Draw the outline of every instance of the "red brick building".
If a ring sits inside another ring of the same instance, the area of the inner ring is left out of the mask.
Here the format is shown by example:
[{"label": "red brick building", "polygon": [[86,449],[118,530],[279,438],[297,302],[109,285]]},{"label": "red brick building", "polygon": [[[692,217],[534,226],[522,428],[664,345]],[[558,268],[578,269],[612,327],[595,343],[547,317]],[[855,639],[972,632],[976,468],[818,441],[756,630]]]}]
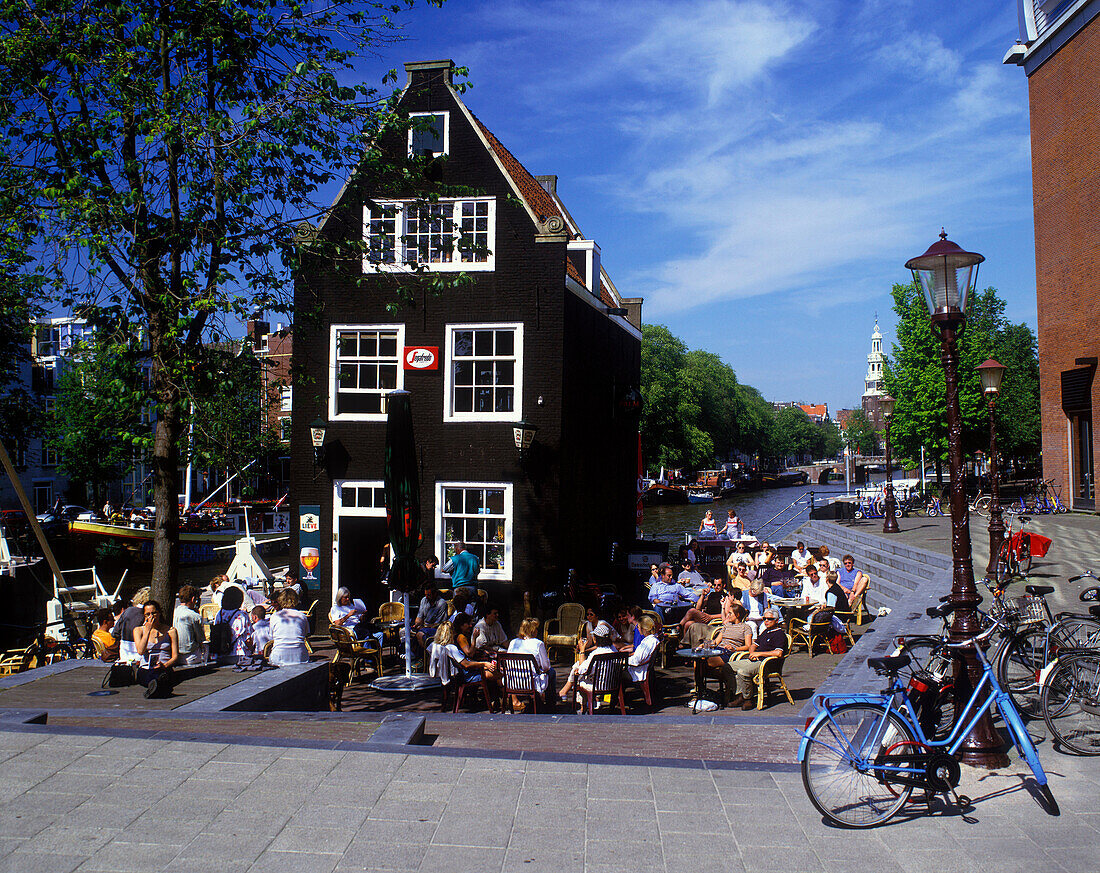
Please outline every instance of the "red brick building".
[{"label": "red brick building", "polygon": [[1095,378],[1100,349],[1096,310],[1100,300],[1100,0],[1019,0],[1021,38],[1003,60],[1023,66],[1028,77],[1033,171],[1043,465],[1043,477],[1054,480],[1075,509],[1094,510],[1097,448],[1092,413],[1100,397],[1100,386]]}]

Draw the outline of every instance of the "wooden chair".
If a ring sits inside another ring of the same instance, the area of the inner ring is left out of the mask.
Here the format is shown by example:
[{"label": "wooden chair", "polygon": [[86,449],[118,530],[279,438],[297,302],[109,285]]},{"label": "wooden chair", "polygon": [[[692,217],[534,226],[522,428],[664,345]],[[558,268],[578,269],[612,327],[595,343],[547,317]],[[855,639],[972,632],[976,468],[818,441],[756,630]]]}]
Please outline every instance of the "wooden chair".
[{"label": "wooden chair", "polygon": [[504,694],[509,711],[514,711],[513,697],[527,697],[531,699],[532,712],[537,713],[540,694],[537,689],[536,683],[539,672],[537,661],[533,655],[522,653],[505,653],[499,657],[503,667],[503,678]]},{"label": "wooden chair", "polygon": [[[587,696],[586,706],[588,714],[594,714],[594,705],[596,697],[606,695],[617,696],[621,714],[626,714],[623,690],[623,679],[628,658],[627,654],[613,653],[603,653],[592,656],[588,672],[584,679],[592,688],[591,694]],[[575,708],[579,687],[579,681],[574,688],[573,701]]]},{"label": "wooden chair", "polygon": [[329,634],[336,647],[336,653],[332,660],[333,664],[339,661],[346,661],[351,668],[353,676],[361,675],[363,664],[372,661],[378,677],[383,675],[381,652],[379,648],[372,646],[368,647],[363,645],[348,629],[335,625],[329,625]]},{"label": "wooden chair", "polygon": [[663,670],[667,667],[667,651],[670,645],[674,645],[677,639],[676,632],[677,624],[670,628],[665,628],[662,620],[659,614],[653,610],[643,610],[642,615],[647,616],[653,619],[659,629],[658,632],[660,639],[658,646],[658,650],[660,657],[660,665]]},{"label": "wooden chair", "polygon": [[810,657],[813,658],[818,648],[824,645],[825,649],[829,650],[829,641],[834,634],[832,619],[834,611],[832,607],[822,607],[811,614],[809,621],[809,629],[803,632],[807,640]]},{"label": "wooden chair", "polygon": [[[867,589],[866,587],[857,597],[850,601],[850,610],[851,614],[854,618],[854,622],[858,627],[864,623],[865,611],[865,597]],[[869,578],[864,574],[868,581],[868,589],[869,587]]]},{"label": "wooden chair", "polygon": [[443,696],[442,710],[447,711],[448,694],[454,693],[454,702],[452,712],[457,713],[462,703],[463,697],[467,689],[471,687],[480,688],[487,710],[491,711],[491,704],[485,680],[481,678],[469,681],[464,678],[465,672],[460,663],[451,658],[451,680],[442,686]]},{"label": "wooden chair", "polygon": [[311,634],[313,633],[315,628],[316,612],[318,606],[319,600],[314,599],[307,609],[303,610],[308,622],[309,629]]},{"label": "wooden chair", "polygon": [[378,617],[375,621],[382,629],[383,650],[388,644],[396,656],[402,632],[396,627],[387,627],[386,622],[404,621],[404,603],[392,602],[385,602],[380,605]]},{"label": "wooden chair", "polygon": [[104,656],[106,652],[106,648],[102,642],[93,636],[89,638],[96,658],[100,660],[104,660]]},{"label": "wooden chair", "polygon": [[213,603],[208,603],[200,606],[199,610],[206,642],[210,641],[211,628],[214,621],[219,610],[217,605]]},{"label": "wooden chair", "polygon": [[[760,667],[753,679],[754,684],[757,688],[757,710],[763,710],[768,691],[769,680],[773,680],[792,706],[795,705],[781,674],[786,657],[774,657],[763,658],[760,663]],[[737,653],[731,660],[738,660],[744,657],[746,653]],[[792,644],[792,638],[788,633],[788,653]]]},{"label": "wooden chair", "polygon": [[0,655],[0,676],[9,676],[17,674],[29,669],[31,662],[34,657],[35,647],[33,645],[25,648],[9,650]]},{"label": "wooden chair", "polygon": [[555,647],[563,647],[568,649],[571,655],[576,649],[580,636],[580,628],[585,618],[585,608],[582,604],[574,602],[566,602],[559,606],[556,617],[547,621],[544,630],[543,640],[548,649]]}]

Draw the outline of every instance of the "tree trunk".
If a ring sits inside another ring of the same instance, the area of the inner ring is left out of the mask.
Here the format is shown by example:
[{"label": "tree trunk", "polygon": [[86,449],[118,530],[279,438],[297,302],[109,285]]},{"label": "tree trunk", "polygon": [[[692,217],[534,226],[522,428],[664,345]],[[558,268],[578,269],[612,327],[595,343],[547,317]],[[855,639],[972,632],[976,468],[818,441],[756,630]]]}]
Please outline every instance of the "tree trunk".
[{"label": "tree trunk", "polygon": [[158,400],[157,418],[154,436],[152,466],[152,484],[155,513],[153,542],[152,597],[160,603],[167,616],[171,616],[178,583],[178,555],[179,533],[178,480],[180,423],[180,392],[162,362],[173,352],[153,318],[150,325],[150,347],[153,363],[152,374],[154,393]]}]

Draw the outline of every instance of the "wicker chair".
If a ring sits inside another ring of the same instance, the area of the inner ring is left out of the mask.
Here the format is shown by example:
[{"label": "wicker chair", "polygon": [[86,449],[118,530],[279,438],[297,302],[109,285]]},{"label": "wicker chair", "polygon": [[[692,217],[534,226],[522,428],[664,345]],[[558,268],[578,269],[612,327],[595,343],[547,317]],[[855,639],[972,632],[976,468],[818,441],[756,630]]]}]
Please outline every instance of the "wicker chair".
[{"label": "wicker chair", "polygon": [[333,664],[342,660],[349,663],[353,676],[361,675],[363,664],[373,661],[377,675],[382,677],[383,673],[381,650],[374,646],[364,646],[348,629],[335,625],[329,625],[329,634],[336,647],[336,653],[332,660]]},{"label": "wicker chair", "polygon": [[[602,653],[591,656],[589,668],[584,680],[592,686],[592,693],[587,695],[586,708],[589,715],[594,714],[594,704],[596,697],[604,695],[617,696],[621,714],[626,715],[623,682],[628,655],[618,653]],[[574,687],[573,700],[575,707],[580,682]]]},{"label": "wicker chair", "polygon": [[532,712],[538,713],[538,701],[541,695],[536,686],[539,671],[537,661],[533,655],[522,653],[507,653],[500,656],[503,669],[503,684],[505,697],[509,711],[514,711],[513,697],[527,697],[531,699]]},{"label": "wicker chair", "polygon": [[585,608],[582,604],[574,602],[566,602],[559,606],[556,618],[548,620],[544,629],[543,640],[548,650],[556,646],[567,648],[571,654],[577,647],[580,636],[580,628],[584,621],[585,615]]},{"label": "wicker chair", "polygon": [[210,639],[211,628],[218,612],[218,606],[213,603],[208,603],[200,606],[199,610],[204,632],[205,638],[208,643]]},{"label": "wicker chair", "polygon": [[[757,688],[757,710],[763,709],[767,697],[769,680],[773,681],[786,697],[791,706],[795,706],[794,701],[782,677],[782,670],[786,658],[774,656],[762,659],[760,668],[752,680]],[[738,653],[731,658],[731,662],[745,657],[745,653]],[[788,653],[792,644],[792,638],[788,633]]]},{"label": "wicker chair", "polygon": [[380,605],[378,617],[373,622],[381,626],[383,635],[382,639],[383,649],[388,645],[396,656],[403,631],[397,627],[387,626],[388,622],[404,621],[404,603],[392,602],[385,602]]}]

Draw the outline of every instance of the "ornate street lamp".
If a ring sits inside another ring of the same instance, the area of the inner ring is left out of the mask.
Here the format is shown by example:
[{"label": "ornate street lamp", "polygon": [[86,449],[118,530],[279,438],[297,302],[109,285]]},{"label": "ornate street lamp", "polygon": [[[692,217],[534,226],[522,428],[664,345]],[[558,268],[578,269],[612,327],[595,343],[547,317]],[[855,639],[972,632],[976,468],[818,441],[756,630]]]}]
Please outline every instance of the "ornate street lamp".
[{"label": "ornate street lamp", "polygon": [[999,470],[994,419],[994,408],[1004,373],[1006,368],[994,359],[989,359],[977,367],[987,402],[989,414],[990,445],[989,452],[989,472],[991,488],[990,520],[988,527],[990,555],[986,570],[987,578],[996,576],[998,554],[1004,537],[1005,530],[999,496]]},{"label": "ornate street lamp", "polygon": [[[980,599],[974,581],[968,510],[963,476],[962,425],[958,391],[958,359],[957,338],[964,328],[968,298],[976,285],[978,266],[985,260],[982,255],[966,251],[947,239],[945,232],[941,232],[940,239],[923,254],[905,262],[923,291],[934,331],[939,332],[945,377],[951,500],[953,574],[950,601],[955,608],[950,633],[953,642],[961,642],[977,635],[980,631],[976,608]],[[966,763],[991,768],[1007,766],[1007,758],[1001,750],[1002,745],[988,712],[964,740],[961,757]],[[963,648],[964,660],[956,663],[955,688],[956,713],[961,713],[982,674],[972,647]]]},{"label": "ornate street lamp", "polygon": [[884,507],[885,517],[883,528],[883,533],[899,533],[899,528],[896,518],[896,506],[892,480],[890,431],[895,403],[895,399],[887,393],[880,398],[879,405],[885,425],[885,458],[886,474]]},{"label": "ornate street lamp", "polygon": [[515,445],[519,453],[519,458],[521,465],[525,463],[528,452],[532,446],[535,434],[538,429],[536,425],[530,423],[525,420],[521,420],[513,425],[513,433]]},{"label": "ornate street lamp", "polygon": [[314,464],[315,468],[320,466],[324,460],[324,446],[327,427],[327,422],[323,419],[319,417],[310,423],[310,434],[311,442],[314,452]]}]

